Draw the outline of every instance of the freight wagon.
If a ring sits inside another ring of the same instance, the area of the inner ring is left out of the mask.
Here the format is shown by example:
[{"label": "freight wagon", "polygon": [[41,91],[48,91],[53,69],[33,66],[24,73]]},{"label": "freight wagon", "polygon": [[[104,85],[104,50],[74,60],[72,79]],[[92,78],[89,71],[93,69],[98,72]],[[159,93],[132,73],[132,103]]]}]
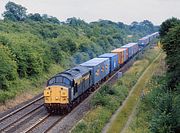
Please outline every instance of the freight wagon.
[{"label": "freight wagon", "polygon": [[93,85],[96,85],[97,84],[103,79],[110,73],[110,60],[107,58],[94,58],[90,60],[79,65],[81,66],[88,67],[91,72],[92,82]]},{"label": "freight wagon", "polygon": [[144,38],[139,39],[138,44],[140,47],[144,47],[149,43],[149,39],[146,35],[146,37],[142,37]]},{"label": "freight wagon", "polygon": [[118,54],[112,53],[105,53],[107,54],[100,55],[99,58],[108,58],[110,61],[110,66],[109,64],[110,68],[110,72],[112,72],[118,68],[119,67],[118,58]]},{"label": "freight wagon", "polygon": [[128,58],[130,58],[139,51],[139,48],[138,43],[131,43],[127,44],[121,47],[124,48],[128,48],[128,56],[129,54]]},{"label": "freight wagon", "polygon": [[127,56],[126,57],[127,53],[126,49],[122,48],[116,48],[118,49],[114,49],[114,50],[110,52],[113,53],[119,54],[118,55],[118,64],[120,65],[124,64],[124,62],[128,59],[126,58]]}]

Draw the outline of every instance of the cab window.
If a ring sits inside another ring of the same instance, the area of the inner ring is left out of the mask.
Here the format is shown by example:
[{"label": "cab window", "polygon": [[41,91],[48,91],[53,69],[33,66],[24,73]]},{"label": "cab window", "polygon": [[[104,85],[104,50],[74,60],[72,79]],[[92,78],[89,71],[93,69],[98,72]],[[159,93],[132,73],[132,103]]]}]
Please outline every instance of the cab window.
[{"label": "cab window", "polygon": [[51,78],[53,79],[49,80],[48,84],[51,85],[54,83],[55,83],[55,78]]},{"label": "cab window", "polygon": [[62,83],[63,80],[62,77],[56,77],[56,83]]},{"label": "cab window", "polygon": [[67,84],[65,85],[70,85],[70,80],[66,78],[64,78],[63,81],[63,83]]}]

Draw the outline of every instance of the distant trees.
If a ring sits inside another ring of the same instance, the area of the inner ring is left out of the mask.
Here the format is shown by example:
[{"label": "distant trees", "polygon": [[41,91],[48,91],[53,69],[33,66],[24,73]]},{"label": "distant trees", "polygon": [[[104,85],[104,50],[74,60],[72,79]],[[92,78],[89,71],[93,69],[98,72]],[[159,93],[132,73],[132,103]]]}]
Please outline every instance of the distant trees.
[{"label": "distant trees", "polygon": [[153,22],[151,22],[148,20],[144,20],[144,21],[139,23],[135,21],[131,23],[131,25],[130,29],[135,32],[141,31],[142,32],[151,33],[156,31],[157,30],[152,23]]},{"label": "distant trees", "polygon": [[6,10],[3,14],[3,16],[5,20],[18,21],[32,20],[35,21],[44,22],[56,24],[60,24],[60,21],[55,17],[49,16],[46,14],[42,15],[42,17],[39,13],[31,14],[33,13],[27,14],[27,9],[24,7],[13,2],[8,2],[5,7],[6,9]]},{"label": "distant trees", "polygon": [[28,21],[28,19],[31,20],[35,21],[44,22],[55,24],[60,24],[60,21],[55,17],[49,16],[46,14],[40,15],[39,13],[35,13],[35,14],[30,13],[29,15],[28,13],[27,19]]},{"label": "distant trees", "polygon": [[16,4],[12,2],[8,2],[5,7],[6,9],[6,10],[3,15],[5,20],[8,19],[8,20],[17,21],[21,21],[25,20],[27,16],[26,17],[26,13],[27,9],[26,8],[21,6],[21,5]]},{"label": "distant trees", "polygon": [[28,16],[28,18],[34,21],[42,21],[43,19],[39,13],[35,13],[35,14],[30,13]]}]

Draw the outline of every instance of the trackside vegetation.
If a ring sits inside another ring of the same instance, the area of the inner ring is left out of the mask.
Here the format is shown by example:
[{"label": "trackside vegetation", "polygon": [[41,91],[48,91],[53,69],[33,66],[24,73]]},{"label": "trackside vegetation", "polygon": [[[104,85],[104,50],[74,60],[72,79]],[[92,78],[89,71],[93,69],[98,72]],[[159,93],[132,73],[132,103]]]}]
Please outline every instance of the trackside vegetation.
[{"label": "trackside vegetation", "polygon": [[101,132],[103,128],[113,114],[123,102],[132,88],[136,83],[138,79],[142,74],[147,67],[158,54],[159,53],[159,49],[150,49],[142,56],[136,61],[134,63],[132,67],[126,72],[122,78],[118,80],[116,84],[112,86],[108,86],[106,85],[101,88],[94,96],[91,101],[91,104],[92,108],[78,124],[72,129],[72,133],[76,133],[79,132],[83,133],[92,132],[97,132],[97,133]]},{"label": "trackside vegetation", "polygon": [[[142,97],[140,101],[138,104],[132,120],[129,125],[125,131],[125,133],[142,133],[147,132],[145,133],[149,133],[153,132],[149,129],[151,128],[149,120],[150,121],[152,117],[152,112],[156,111],[156,110],[153,106],[153,105],[158,102],[155,99],[155,95],[157,95],[161,96],[165,94],[161,92],[159,88],[161,88],[164,83],[165,85],[165,80],[162,78],[165,78],[166,67],[165,66],[165,61],[163,57],[161,61],[159,64],[158,68],[156,69],[154,74],[150,81],[147,83],[145,88],[144,89],[144,94],[143,99]],[[159,93],[161,94],[158,94]]]},{"label": "trackside vegetation", "polygon": [[150,21],[146,20],[142,22],[134,22],[130,25],[127,25],[121,22],[116,23],[109,20],[100,20],[96,22],[86,23],[85,21],[75,18],[70,18],[63,22],[54,17],[45,14],[43,15],[38,13],[32,14],[28,14],[26,8],[13,2],[8,2],[4,9],[6,9],[3,15],[4,19],[0,20],[0,103],[3,103],[8,100],[23,92],[42,90],[48,78],[61,71],[68,68],[88,60],[101,54],[107,52],[109,52],[113,49],[132,41],[136,41],[141,37],[157,31],[158,27],[153,25]]},{"label": "trackside vegetation", "polygon": [[166,71],[162,73],[162,68],[161,68],[148,84],[147,89],[151,91],[144,97],[144,98],[140,103],[135,116],[134,120],[133,120],[131,125],[127,131],[129,133],[145,133],[143,132],[152,133],[150,132],[157,133],[179,133],[180,131],[180,75],[180,24],[180,20],[175,18],[171,18],[162,23],[160,30],[160,34],[161,38],[162,46],[163,49],[166,54],[165,62],[166,64]]},{"label": "trackside vegetation", "polygon": [[156,68],[158,67],[160,59],[161,59],[162,55],[161,52],[158,56],[146,70],[143,74],[139,79],[136,84],[133,88],[132,94],[128,97],[127,101],[119,112],[117,112],[117,116],[116,117],[110,124],[110,126],[107,132],[110,133],[118,132],[123,131],[126,129],[126,124],[129,124],[126,122],[130,119],[129,118],[133,112],[134,109],[138,103],[140,98],[142,98],[144,94],[143,93],[143,89],[144,89],[146,84],[148,81],[153,75]]}]

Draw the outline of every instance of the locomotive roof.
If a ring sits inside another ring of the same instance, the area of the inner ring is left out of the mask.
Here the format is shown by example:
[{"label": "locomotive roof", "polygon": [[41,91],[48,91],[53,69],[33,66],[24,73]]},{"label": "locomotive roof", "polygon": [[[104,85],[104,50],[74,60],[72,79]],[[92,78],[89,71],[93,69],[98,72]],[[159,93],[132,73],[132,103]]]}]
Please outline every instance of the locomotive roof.
[{"label": "locomotive roof", "polygon": [[56,75],[55,77],[62,76],[67,78],[71,80],[77,79],[80,78],[88,73],[89,73],[90,70],[86,67],[80,66],[76,66],[76,67],[69,69],[63,72]]}]

